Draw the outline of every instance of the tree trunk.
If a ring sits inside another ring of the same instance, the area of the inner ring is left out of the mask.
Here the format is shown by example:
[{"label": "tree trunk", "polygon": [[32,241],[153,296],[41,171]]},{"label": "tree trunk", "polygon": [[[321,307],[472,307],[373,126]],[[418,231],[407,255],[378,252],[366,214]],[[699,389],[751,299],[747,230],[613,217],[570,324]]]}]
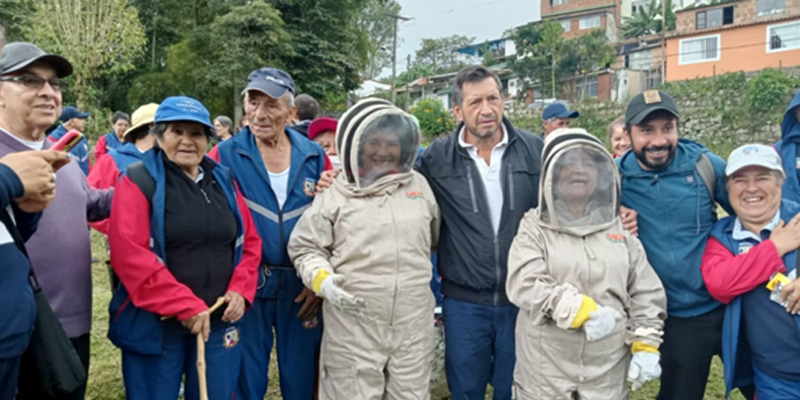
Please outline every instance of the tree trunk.
[{"label": "tree trunk", "polygon": [[552,92],[553,99],[557,99],[556,92],[555,74],[556,62],[556,57],[552,56],[551,74],[551,78]]},{"label": "tree trunk", "polygon": [[156,68],[156,60],[157,38],[157,23],[158,19],[157,8],[155,9],[153,20],[153,31],[152,44],[151,67],[155,70]]}]

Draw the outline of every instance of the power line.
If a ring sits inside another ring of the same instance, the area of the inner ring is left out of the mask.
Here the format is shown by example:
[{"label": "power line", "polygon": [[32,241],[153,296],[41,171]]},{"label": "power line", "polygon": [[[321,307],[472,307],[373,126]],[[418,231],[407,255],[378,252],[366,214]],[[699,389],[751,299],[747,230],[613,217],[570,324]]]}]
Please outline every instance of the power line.
[{"label": "power line", "polygon": [[495,0],[485,3],[476,5],[469,8],[465,7],[460,7],[451,9],[443,12],[431,14],[424,14],[416,18],[420,19],[424,19],[437,16],[449,14],[460,11],[472,11],[472,10],[490,5],[508,1],[512,0]]}]

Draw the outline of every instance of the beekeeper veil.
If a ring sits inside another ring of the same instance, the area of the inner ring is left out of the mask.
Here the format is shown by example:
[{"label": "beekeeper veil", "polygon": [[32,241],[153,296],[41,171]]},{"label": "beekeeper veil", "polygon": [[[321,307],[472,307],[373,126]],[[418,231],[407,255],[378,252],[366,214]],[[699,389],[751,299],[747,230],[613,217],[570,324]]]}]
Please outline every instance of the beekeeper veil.
[{"label": "beekeeper veil", "polygon": [[618,217],[619,201],[619,175],[611,155],[599,140],[582,129],[559,129],[546,137],[543,154],[543,169],[541,182],[539,218],[548,224],[585,234],[594,228],[601,228],[614,221]]},{"label": "beekeeper veil", "polygon": [[419,148],[420,136],[419,125],[411,115],[382,99],[364,99],[356,104],[341,117],[336,136],[337,151],[342,158],[342,168],[349,182],[360,188],[366,187],[388,175],[411,172]]}]

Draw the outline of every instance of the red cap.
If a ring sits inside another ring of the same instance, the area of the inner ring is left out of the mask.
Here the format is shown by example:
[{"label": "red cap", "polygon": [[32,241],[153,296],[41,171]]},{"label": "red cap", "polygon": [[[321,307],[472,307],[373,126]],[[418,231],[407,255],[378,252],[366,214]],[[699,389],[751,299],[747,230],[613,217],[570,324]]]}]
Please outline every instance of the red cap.
[{"label": "red cap", "polygon": [[331,131],[336,132],[338,124],[338,120],[334,118],[326,117],[321,117],[316,119],[311,122],[308,128],[308,136],[309,140],[313,140],[319,134],[327,131]]}]

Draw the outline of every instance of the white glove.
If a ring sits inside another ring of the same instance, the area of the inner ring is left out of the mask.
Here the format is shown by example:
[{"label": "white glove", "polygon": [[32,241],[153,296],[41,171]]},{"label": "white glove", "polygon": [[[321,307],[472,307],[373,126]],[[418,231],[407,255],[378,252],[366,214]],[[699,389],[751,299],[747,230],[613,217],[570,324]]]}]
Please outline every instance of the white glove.
[{"label": "white glove", "polygon": [[587,339],[591,342],[599,340],[607,336],[613,329],[616,323],[616,318],[620,315],[614,308],[598,305],[596,311],[590,313],[589,319],[585,321],[582,325],[586,335]]},{"label": "white glove", "polygon": [[640,351],[633,354],[631,361],[627,379],[632,383],[632,390],[634,391],[638,389],[644,384],[649,381],[660,377],[661,372],[660,361],[660,354],[650,352]]},{"label": "white glove", "polygon": [[320,286],[320,296],[324,298],[341,311],[356,315],[360,309],[364,307],[366,301],[349,293],[342,288],[347,277],[337,274],[331,274],[323,280]]}]

